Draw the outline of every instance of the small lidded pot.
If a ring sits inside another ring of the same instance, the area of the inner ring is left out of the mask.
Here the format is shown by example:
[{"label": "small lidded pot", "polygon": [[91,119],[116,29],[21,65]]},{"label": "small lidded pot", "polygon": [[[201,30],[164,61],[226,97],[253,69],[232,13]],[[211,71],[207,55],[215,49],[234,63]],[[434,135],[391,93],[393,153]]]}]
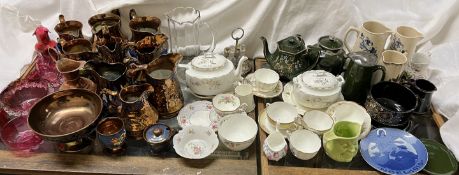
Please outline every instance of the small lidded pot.
[{"label": "small lidded pot", "polygon": [[172,138],[175,132],[172,128],[165,124],[160,123],[156,123],[146,128],[143,135],[144,136],[144,140],[149,144],[152,152],[155,153],[166,151],[171,148]]},{"label": "small lidded pot", "polygon": [[336,76],[336,77],[332,74],[323,70],[311,70],[303,73],[294,78],[293,81],[294,86],[293,93],[296,102],[303,106],[310,108],[318,109],[325,108],[329,106],[338,100],[341,95],[341,87],[344,83],[344,80],[342,76]]}]

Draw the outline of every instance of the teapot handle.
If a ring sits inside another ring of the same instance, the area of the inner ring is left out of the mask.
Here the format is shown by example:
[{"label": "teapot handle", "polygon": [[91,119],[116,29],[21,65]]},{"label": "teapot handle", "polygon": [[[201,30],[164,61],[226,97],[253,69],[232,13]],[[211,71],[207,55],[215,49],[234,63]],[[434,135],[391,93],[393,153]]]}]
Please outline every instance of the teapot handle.
[{"label": "teapot handle", "polygon": [[296,34],[296,37],[301,41],[303,45],[305,44],[304,40],[303,40],[301,35],[300,34]]}]

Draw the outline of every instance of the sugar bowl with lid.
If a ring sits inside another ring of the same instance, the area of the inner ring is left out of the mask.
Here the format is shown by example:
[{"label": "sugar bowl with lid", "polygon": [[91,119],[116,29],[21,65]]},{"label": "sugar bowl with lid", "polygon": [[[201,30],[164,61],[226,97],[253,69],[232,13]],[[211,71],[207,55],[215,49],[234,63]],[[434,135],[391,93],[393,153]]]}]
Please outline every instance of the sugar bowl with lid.
[{"label": "sugar bowl with lid", "polygon": [[185,68],[186,82],[187,86],[196,94],[206,96],[211,96],[230,91],[236,81],[240,80],[242,72],[241,70],[242,64],[248,59],[245,55],[239,60],[237,68],[235,70],[233,63],[222,55],[210,53],[206,53],[206,54],[198,56],[192,59],[190,63],[183,65],[178,65]]},{"label": "sugar bowl with lid", "polygon": [[175,130],[167,125],[162,123],[156,123],[145,129],[143,135],[144,139],[150,146],[151,151],[154,153],[158,153],[166,150],[169,149],[172,143],[172,138],[175,133]]},{"label": "sugar bowl with lid", "polygon": [[344,83],[343,77],[339,75],[335,77],[334,75],[330,73],[323,70],[311,70],[303,73],[293,78],[293,82],[294,86],[293,89],[293,94],[297,102],[301,105],[310,108],[318,109],[327,107],[337,101],[341,95],[341,87]]}]

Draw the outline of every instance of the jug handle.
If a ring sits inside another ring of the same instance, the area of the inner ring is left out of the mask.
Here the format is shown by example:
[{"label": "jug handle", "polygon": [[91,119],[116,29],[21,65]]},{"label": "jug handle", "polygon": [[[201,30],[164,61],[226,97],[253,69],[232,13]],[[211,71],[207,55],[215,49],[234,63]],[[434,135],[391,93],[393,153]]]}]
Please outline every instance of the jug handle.
[{"label": "jug handle", "polygon": [[59,22],[61,23],[65,23],[66,22],[65,19],[64,15],[60,14],[59,17]]},{"label": "jug handle", "polygon": [[99,92],[102,94],[106,94],[112,96],[117,96],[118,94],[118,92],[116,91],[114,91],[104,88]]},{"label": "jug handle", "polygon": [[203,25],[207,27],[209,29],[211,37],[212,37],[211,44],[209,47],[210,48],[204,49],[201,50],[201,47],[200,49],[201,52],[213,52],[215,48],[215,36],[213,31],[211,27],[208,23],[204,22],[200,23],[198,26],[198,28],[201,28],[201,25]]},{"label": "jug handle", "polygon": [[129,19],[131,20],[137,17],[137,15],[135,9],[131,9],[129,12]]},{"label": "jug handle", "polygon": [[352,52],[351,49],[351,48],[348,44],[348,37],[351,32],[356,32],[357,34],[357,38],[358,40],[358,36],[360,32],[360,30],[358,28],[354,27],[351,26],[347,31],[344,38],[344,45],[346,48],[348,52]]},{"label": "jug handle", "polygon": [[385,67],[380,65],[376,65],[373,71],[374,72],[378,71],[376,70],[381,70],[382,72],[382,76],[380,81],[384,81],[385,77],[386,71]]}]

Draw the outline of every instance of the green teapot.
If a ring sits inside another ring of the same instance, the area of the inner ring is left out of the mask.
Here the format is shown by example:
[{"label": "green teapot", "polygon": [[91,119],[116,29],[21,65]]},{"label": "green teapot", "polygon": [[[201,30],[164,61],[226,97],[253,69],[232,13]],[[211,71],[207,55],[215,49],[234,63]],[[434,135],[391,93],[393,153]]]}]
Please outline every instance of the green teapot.
[{"label": "green teapot", "polygon": [[307,50],[304,41],[298,33],[296,35],[288,37],[282,40],[277,42],[278,44],[277,49],[274,53],[270,53],[268,44],[266,38],[262,36],[260,39],[262,40],[264,47],[264,54],[266,59],[268,63],[281,77],[290,79],[291,80],[296,76],[315,67],[315,66],[319,58],[307,58]]},{"label": "green teapot", "polygon": [[308,52],[307,56],[309,60],[310,59],[318,57],[318,61],[314,69],[317,70],[324,70],[331,73],[335,75],[339,75],[343,72],[343,68],[346,57],[345,56],[345,52],[343,48],[343,42],[339,39],[333,36],[323,36],[319,38],[319,39],[317,44],[307,46]]}]

